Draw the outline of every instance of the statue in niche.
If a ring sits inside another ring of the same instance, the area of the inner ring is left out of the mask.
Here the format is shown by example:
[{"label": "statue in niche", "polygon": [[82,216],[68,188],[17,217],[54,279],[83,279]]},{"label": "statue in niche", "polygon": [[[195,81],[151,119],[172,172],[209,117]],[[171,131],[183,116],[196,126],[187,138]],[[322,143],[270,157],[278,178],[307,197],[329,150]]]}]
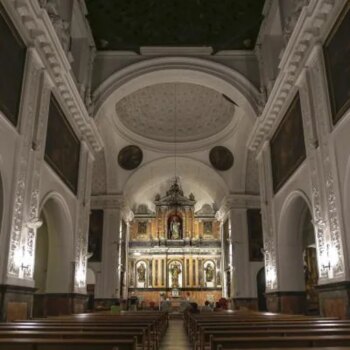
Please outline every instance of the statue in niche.
[{"label": "statue in niche", "polygon": [[180,220],[177,216],[173,216],[170,222],[169,228],[170,230],[170,238],[173,239],[180,239],[181,237],[181,224]]},{"label": "statue in niche", "polygon": [[205,269],[206,277],[206,282],[213,282],[214,278],[214,269],[212,265],[210,264],[208,264]]},{"label": "statue in niche", "polygon": [[142,221],[138,222],[138,234],[146,234],[147,232],[147,221]]},{"label": "statue in niche", "polygon": [[207,235],[211,235],[212,233],[212,222],[210,221],[205,221],[203,227],[204,225],[204,234]]},{"label": "statue in niche", "polygon": [[139,282],[145,282],[146,280],[146,270],[144,264],[140,264],[137,269],[138,279]]},{"label": "statue in niche", "polygon": [[172,281],[172,288],[178,288],[179,286],[179,277],[181,273],[181,268],[179,264],[178,263],[174,263],[170,268],[171,277]]}]

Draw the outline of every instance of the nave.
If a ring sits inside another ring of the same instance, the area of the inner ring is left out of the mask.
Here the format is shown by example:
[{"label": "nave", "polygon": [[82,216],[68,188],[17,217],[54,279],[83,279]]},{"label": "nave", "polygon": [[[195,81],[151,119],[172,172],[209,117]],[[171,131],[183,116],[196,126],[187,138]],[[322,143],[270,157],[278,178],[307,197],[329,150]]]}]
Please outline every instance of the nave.
[{"label": "nave", "polygon": [[190,350],[191,346],[184,327],[183,321],[179,319],[171,319],[169,322],[169,326],[163,339],[161,345],[160,350]]}]

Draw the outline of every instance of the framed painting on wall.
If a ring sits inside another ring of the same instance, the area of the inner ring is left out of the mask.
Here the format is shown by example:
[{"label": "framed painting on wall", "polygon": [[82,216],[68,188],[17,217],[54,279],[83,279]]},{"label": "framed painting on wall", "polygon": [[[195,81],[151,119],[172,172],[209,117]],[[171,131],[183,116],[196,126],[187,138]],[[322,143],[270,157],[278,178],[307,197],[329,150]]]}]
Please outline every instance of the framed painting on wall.
[{"label": "framed painting on wall", "polygon": [[278,191],[298,167],[303,162],[306,157],[306,153],[303,128],[302,115],[299,96],[298,94],[292,102],[284,117],[271,140],[271,154],[272,170],[273,186],[274,194]]},{"label": "framed painting on wall", "polygon": [[327,39],[324,45],[324,52],[327,75],[332,111],[332,120],[334,125],[339,121],[344,114],[350,107],[350,42],[349,38],[350,28],[350,4],[349,4],[336,22]]},{"label": "framed painting on wall", "polygon": [[45,159],[53,169],[73,192],[77,195],[79,170],[80,150],[80,142],[66,118],[56,99],[51,95],[49,111],[45,152]]},{"label": "framed painting on wall", "polygon": [[1,71],[0,88],[0,110],[4,115],[13,125],[17,126],[21,97],[22,87],[26,56],[26,47],[10,20],[5,12],[4,8],[0,4],[0,67]]}]

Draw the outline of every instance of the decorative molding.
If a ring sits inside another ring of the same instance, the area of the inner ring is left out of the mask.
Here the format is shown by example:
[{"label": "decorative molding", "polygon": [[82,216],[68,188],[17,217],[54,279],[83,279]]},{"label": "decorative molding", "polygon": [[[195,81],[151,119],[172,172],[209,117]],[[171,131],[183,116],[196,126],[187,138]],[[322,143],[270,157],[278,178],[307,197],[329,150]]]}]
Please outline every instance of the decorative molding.
[{"label": "decorative molding", "polygon": [[260,202],[260,195],[240,194],[234,194],[234,193],[225,197],[220,207],[215,216],[218,221],[223,221],[231,209],[239,209],[256,208],[260,208],[261,203]]},{"label": "decorative molding", "polygon": [[72,117],[72,121],[79,132],[94,152],[101,150],[103,144],[102,140],[92,119],[91,120],[71,73],[71,67],[61,43],[48,14],[47,11],[41,8],[38,1],[16,0],[7,0],[7,5],[12,7],[17,17],[21,21],[21,25],[25,28],[27,36],[32,40],[38,53],[42,59],[60,94],[61,98],[64,102]]},{"label": "decorative molding", "polygon": [[[337,180],[335,180],[335,173],[331,158],[330,129],[330,109],[325,76],[322,47],[319,44],[314,50],[313,61],[310,70],[310,78],[315,91],[314,94],[319,100],[314,100],[315,115],[317,116],[317,123],[319,139],[319,164],[317,176],[321,174],[323,180],[321,189],[322,193],[322,200],[320,209],[323,220],[323,230],[325,230],[324,238],[329,246],[336,250],[338,260],[335,266],[331,267],[331,274],[327,273],[328,275],[326,280],[333,279],[341,280],[345,278],[345,267],[343,241],[342,232],[343,234],[342,221],[337,202],[339,194]],[[327,255],[329,253],[323,252]]]},{"label": "decorative molding", "polygon": [[272,211],[271,205],[272,201],[273,193],[270,150],[269,149],[269,145],[266,141],[262,150],[259,155],[258,160],[260,184],[261,216],[262,220],[264,247],[264,255],[266,279],[266,292],[278,289],[277,259],[276,236],[274,230]]},{"label": "decorative molding", "polygon": [[332,15],[345,0],[337,2],[334,0],[311,0],[308,6],[303,7],[293,32],[284,51],[279,67],[280,71],[265,107],[258,121],[255,126],[247,146],[253,151],[259,151],[265,140],[269,139],[282,117],[286,103],[294,88],[298,76],[307,58],[312,46],[319,38],[322,26],[332,17]]},{"label": "decorative molding", "polygon": [[[32,142],[32,138],[35,121],[38,94],[41,74],[42,74],[41,67],[37,61],[34,48],[29,48],[27,54],[22,105],[19,119],[20,121],[20,131],[21,137],[17,153],[16,152],[17,166],[15,173],[16,178],[13,200],[13,209],[7,273],[8,277],[31,279],[33,273],[32,268],[33,264],[29,263],[33,258],[33,244],[27,249],[26,241],[33,242],[33,236],[30,229],[27,236],[24,231],[24,224],[26,212],[25,204],[27,192],[27,184],[30,178],[29,163]],[[25,263],[27,268],[21,268],[24,259],[29,260]],[[30,256],[26,256],[27,250],[30,250]]]},{"label": "decorative molding", "polygon": [[93,196],[91,198],[91,208],[94,209],[122,209],[124,205],[124,198],[122,194],[109,194],[105,195],[101,195]]}]

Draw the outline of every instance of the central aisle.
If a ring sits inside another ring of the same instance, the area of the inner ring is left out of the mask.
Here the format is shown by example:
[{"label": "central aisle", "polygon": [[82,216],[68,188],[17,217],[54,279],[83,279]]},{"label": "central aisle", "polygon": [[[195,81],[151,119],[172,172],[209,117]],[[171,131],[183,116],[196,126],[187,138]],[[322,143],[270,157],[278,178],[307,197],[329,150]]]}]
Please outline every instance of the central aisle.
[{"label": "central aisle", "polygon": [[179,320],[175,319],[176,320],[170,320],[168,329],[161,343],[160,350],[190,350],[191,348],[188,338],[185,331],[184,326],[183,320]]}]

